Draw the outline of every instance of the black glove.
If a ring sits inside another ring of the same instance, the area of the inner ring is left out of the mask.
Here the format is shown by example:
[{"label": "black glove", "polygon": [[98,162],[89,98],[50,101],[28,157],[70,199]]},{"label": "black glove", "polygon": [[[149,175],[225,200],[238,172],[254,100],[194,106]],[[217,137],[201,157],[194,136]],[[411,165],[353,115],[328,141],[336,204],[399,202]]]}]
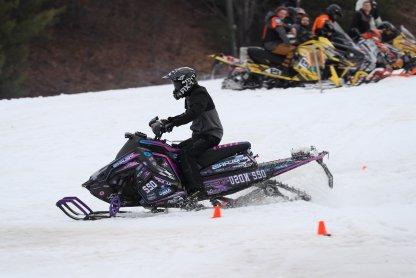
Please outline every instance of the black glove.
[{"label": "black glove", "polygon": [[154,134],[155,134],[157,138],[160,138],[165,131],[164,132],[164,127],[161,121],[158,120],[151,124],[151,126],[152,130]]},{"label": "black glove", "polygon": [[162,128],[163,132],[170,132],[172,131],[174,126],[172,122],[166,119],[161,119],[160,121],[162,124]]},{"label": "black glove", "polygon": [[152,127],[152,125],[156,123],[159,119],[159,117],[157,116],[153,118],[149,121],[149,126]]}]

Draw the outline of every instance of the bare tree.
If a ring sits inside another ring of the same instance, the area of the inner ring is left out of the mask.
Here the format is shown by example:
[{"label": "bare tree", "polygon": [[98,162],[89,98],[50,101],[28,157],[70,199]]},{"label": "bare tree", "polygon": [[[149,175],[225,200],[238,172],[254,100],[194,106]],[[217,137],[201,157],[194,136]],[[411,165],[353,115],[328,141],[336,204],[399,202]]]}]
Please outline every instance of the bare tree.
[{"label": "bare tree", "polygon": [[237,27],[238,33],[239,45],[243,45],[251,42],[250,36],[254,20],[258,18],[258,9],[259,7],[258,0],[239,0],[235,2],[234,8],[236,12]]}]

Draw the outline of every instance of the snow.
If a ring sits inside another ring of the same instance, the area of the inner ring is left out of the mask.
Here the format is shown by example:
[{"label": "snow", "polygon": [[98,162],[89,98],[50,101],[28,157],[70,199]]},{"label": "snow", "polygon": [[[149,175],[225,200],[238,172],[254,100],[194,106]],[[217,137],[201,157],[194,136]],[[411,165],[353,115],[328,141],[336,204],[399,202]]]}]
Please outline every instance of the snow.
[{"label": "snow", "polygon": [[[416,79],[397,77],[358,87],[329,90],[322,94],[317,91],[304,89],[236,91],[220,90],[220,80],[203,82],[213,97],[225,128],[223,142],[250,141],[261,162],[289,156],[292,148],[314,145],[331,153],[327,163],[334,175],[334,190],[329,190],[323,170],[315,163],[283,175],[280,180],[308,191],[314,197],[311,202],[280,202],[223,210],[223,218],[211,220],[212,210],[189,212],[174,210],[167,214],[152,215],[139,208],[133,208],[136,217],[84,222],[73,221],[62,214],[54,205],[63,196],[76,195],[96,209],[107,209],[107,204],[96,199],[80,186],[94,172],[112,160],[124,141],[123,132],[139,130],[151,134],[147,122],[155,116],[167,117],[181,112],[184,104],[173,100],[170,85],[75,95],[0,101],[0,173],[2,194],[0,224],[0,277],[7,277],[86,277],[214,277],[218,276],[239,277],[416,277],[416,191],[415,187],[416,165]],[[171,140],[185,139],[190,135],[188,127],[181,127],[165,137]],[[324,220],[332,237],[316,236],[318,220]]]}]

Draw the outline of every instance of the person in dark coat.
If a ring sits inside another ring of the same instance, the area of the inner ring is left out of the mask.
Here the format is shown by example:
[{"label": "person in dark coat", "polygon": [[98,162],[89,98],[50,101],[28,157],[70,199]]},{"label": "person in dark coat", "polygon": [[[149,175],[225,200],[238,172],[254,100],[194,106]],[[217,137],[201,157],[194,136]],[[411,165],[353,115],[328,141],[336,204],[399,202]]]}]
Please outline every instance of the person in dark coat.
[{"label": "person in dark coat", "polygon": [[195,70],[188,67],[182,67],[173,70],[163,78],[171,80],[175,88],[173,93],[175,99],[185,98],[185,112],[179,115],[173,117],[169,117],[165,120],[160,120],[163,124],[162,130],[170,132],[174,127],[181,126],[192,122],[190,129],[192,130],[192,137],[182,142],[178,146],[181,150],[178,159],[180,168],[185,179],[185,186],[189,196],[196,198],[204,196],[207,192],[204,192],[202,179],[197,160],[204,152],[220,143],[223,135],[223,128],[213,101],[205,87],[201,86],[197,83]]},{"label": "person in dark coat", "polygon": [[[370,0],[372,7],[371,13],[373,17],[374,21],[373,23],[372,21],[372,28],[374,28],[383,22],[379,14],[378,4],[376,0]],[[357,0],[356,4],[355,11],[359,11],[362,7],[364,2],[369,0]]]},{"label": "person in dark coat", "polygon": [[367,0],[368,1],[364,1],[361,9],[355,12],[351,26],[350,30],[356,29],[361,34],[363,34],[371,31],[372,29],[372,23],[373,19],[371,11],[372,11],[372,6],[371,1]]},{"label": "person in dark coat", "polygon": [[296,38],[297,44],[300,44],[310,39],[312,36],[310,21],[310,19],[308,15],[305,14],[301,16],[300,19],[299,23],[294,26],[296,29]]}]

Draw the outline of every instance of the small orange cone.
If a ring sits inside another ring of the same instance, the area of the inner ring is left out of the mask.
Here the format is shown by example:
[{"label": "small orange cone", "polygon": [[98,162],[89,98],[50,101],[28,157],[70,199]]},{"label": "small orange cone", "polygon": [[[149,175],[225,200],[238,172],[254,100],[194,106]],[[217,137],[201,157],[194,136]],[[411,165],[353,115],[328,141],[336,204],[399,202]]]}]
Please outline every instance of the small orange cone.
[{"label": "small orange cone", "polygon": [[221,207],[217,205],[215,206],[214,207],[214,212],[212,218],[220,218],[221,216]]},{"label": "small orange cone", "polygon": [[318,230],[317,234],[319,235],[326,236],[331,236],[331,234],[327,233],[325,225],[325,222],[323,221],[319,221],[318,226]]}]

